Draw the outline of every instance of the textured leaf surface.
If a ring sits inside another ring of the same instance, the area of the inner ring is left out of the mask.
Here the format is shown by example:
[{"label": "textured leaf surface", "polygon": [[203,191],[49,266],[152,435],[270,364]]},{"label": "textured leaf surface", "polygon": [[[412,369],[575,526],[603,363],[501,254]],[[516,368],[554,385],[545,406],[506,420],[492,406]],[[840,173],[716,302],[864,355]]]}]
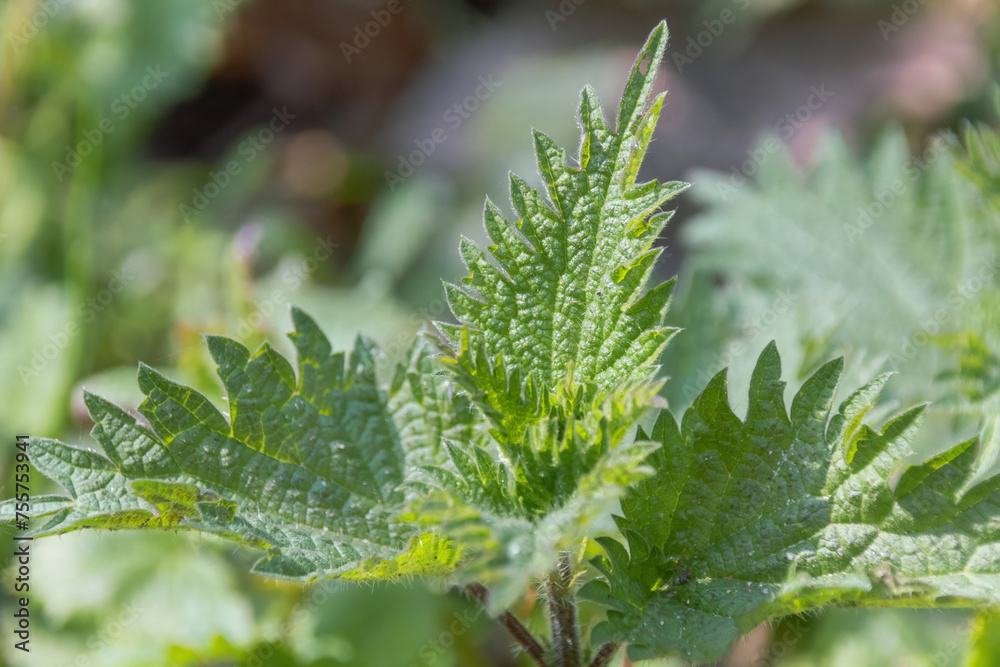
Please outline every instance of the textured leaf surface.
[{"label": "textured leaf surface", "polygon": [[609,538],[602,541],[608,556],[596,563],[607,577],[584,588],[586,596],[613,606],[607,622],[595,629],[594,641],[629,641],[634,660],[672,653],[694,661],[718,659],[738,636],[765,620],[827,604],[922,606],[977,606],[1000,602],[1000,476],[967,488],[975,457],[974,439],[919,465],[907,466],[908,447],[924,409],[915,408],[892,420],[880,432],[858,422],[875,400],[885,378],[879,378],[850,396],[831,418],[834,396],[843,368],[840,360],[823,365],[801,388],[787,412],[777,350],[772,343],[760,356],[751,382],[748,414],[742,421],[730,409],[724,372],[712,380],[678,426],[669,412],[663,412],[651,436],[664,446],[647,460],[657,472],[626,493],[619,525],[629,549]]},{"label": "textured leaf surface", "polygon": [[446,494],[447,505],[438,509],[432,502],[420,507],[424,517],[439,517],[446,533],[467,548],[468,557],[458,578],[488,584],[492,587],[491,605],[500,610],[510,605],[543,574],[553,569],[558,552],[575,549],[592,533],[594,522],[607,514],[628,487],[652,472],[642,461],[657,447],[653,442],[633,439],[631,432],[639,414],[655,390],[655,386],[629,395],[603,397],[595,404],[587,403],[577,412],[565,412],[567,405],[561,405],[531,429],[516,457],[497,457],[486,441],[479,441],[467,449],[449,445],[451,466],[426,468],[429,475]]},{"label": "textured leaf surface", "polygon": [[534,135],[538,163],[549,201],[512,175],[510,196],[519,219],[512,226],[488,200],[485,213],[486,229],[493,243],[488,256],[464,239],[460,248],[470,273],[461,286],[446,285],[451,309],[463,325],[439,325],[454,347],[443,361],[487,418],[500,458],[496,458],[489,441],[450,451],[452,468],[429,470],[439,484],[486,514],[519,519],[539,518],[564,505],[598,469],[608,481],[627,479],[641,460],[640,447],[627,456],[614,452],[649,405],[657,387],[650,383],[658,355],[675,331],[662,325],[674,281],[645,289],[661,249],[651,248],[670,215],[657,212],[661,205],[687,186],[680,183],[635,182],[666,96],[662,93],[649,103],[655,77],[668,40],[664,23],[654,28],[632,67],[622,96],[615,128],[608,127],[593,89],[584,89],[580,111],[582,129],[579,168],[567,167],[564,152],[538,131]]},{"label": "textured leaf surface", "polygon": [[[298,353],[298,372],[266,343],[255,353],[229,338],[206,338],[228,396],[228,419],[198,392],[174,383],[147,366],[140,367],[138,384],[147,397],[139,409],[153,427],[151,431],[123,410],[90,393],[85,397],[95,424],[92,434],[104,451],[100,453],[48,440],[34,440],[30,455],[36,468],[60,484],[69,496],[35,504],[33,514],[45,521],[32,532],[39,537],[85,528],[170,528],[208,531],[268,550],[254,570],[273,577],[305,579],[351,572],[351,576],[417,574],[442,574],[453,568],[458,554],[448,542],[432,535],[419,535],[415,524],[396,519],[405,506],[404,482],[408,453],[422,461],[434,459],[447,435],[461,436],[470,423],[468,402],[458,404],[437,382],[416,376],[426,368],[427,346],[415,347],[408,366],[400,369],[389,396],[376,384],[374,346],[361,338],[351,354],[333,353],[326,338],[311,319],[296,309],[292,338]],[[0,520],[11,519],[13,504],[0,505]]]},{"label": "textured leaf surface", "polygon": [[429,341],[419,337],[411,348],[405,363],[398,364],[388,389],[388,406],[398,430],[400,441],[407,456],[407,475],[420,466],[438,464],[447,458],[447,443],[466,443],[474,441],[485,432],[482,415],[471,403],[466,394],[457,392],[454,384],[437,363],[435,349]]},{"label": "textured leaf surface", "polygon": [[[822,143],[807,175],[784,150],[770,153],[752,182],[739,183],[729,174],[697,173],[692,193],[706,209],[681,232],[690,252],[674,323],[701,334],[681,337],[665,351],[664,361],[674,378],[664,389],[672,405],[686,407],[717,370],[730,365],[733,382],[744,382],[752,372],[754,356],[744,351],[774,337],[790,370],[802,381],[824,361],[844,353],[851,362],[847,372],[854,383],[887,369],[904,375],[886,391],[903,404],[934,399],[925,435],[918,436],[917,448],[930,454],[944,432],[962,440],[980,428],[982,462],[987,463],[1000,449],[1000,433],[995,420],[1000,411],[1000,364],[990,361],[1000,355],[1000,213],[989,206],[996,170],[991,157],[1000,143],[989,129],[970,130],[965,148],[949,135],[938,136],[914,155],[901,129],[891,128],[881,133],[864,159],[854,155],[841,137],[831,133]],[[972,344],[978,337],[992,356],[979,354]],[[965,176],[977,175],[983,198]],[[992,384],[991,402],[983,389]]]},{"label": "textured leaf surface", "polygon": [[629,73],[615,127],[609,127],[592,88],[585,88],[579,114],[583,129],[578,169],[567,165],[564,152],[542,133],[534,132],[538,164],[549,200],[511,175],[511,198],[518,220],[512,226],[489,200],[485,212],[486,229],[492,243],[486,254],[464,239],[460,249],[470,273],[461,286],[446,285],[449,302],[460,326],[439,325],[451,346],[443,361],[488,420],[489,434],[448,448],[448,465],[427,466],[426,473],[449,499],[444,510],[429,504],[423,508],[474,547],[466,575],[497,586],[490,597],[499,607],[513,600],[531,579],[554,567],[557,550],[573,548],[588,534],[591,522],[607,513],[628,486],[649,472],[640,465],[653,446],[633,439],[634,426],[652,403],[659,385],[651,380],[659,353],[675,331],[662,325],[674,281],[646,288],[661,249],[651,248],[670,215],[656,211],[686,185],[679,183],[636,183],[637,174],[664,101],[664,94],[648,103],[667,39],[664,23],[653,30]]},{"label": "textured leaf surface", "polygon": [[442,325],[462,360],[471,361],[463,355],[482,347],[492,358],[500,354],[511,372],[516,369],[522,382],[531,377],[536,387],[553,387],[565,381],[569,368],[575,378],[587,378],[604,387],[647,378],[674,329],[661,327],[673,284],[672,280],[643,292],[661,250],[651,248],[670,215],[656,212],[662,204],[686,187],[682,183],[634,182],[664,102],[663,93],[647,105],[667,40],[666,24],[660,24],[651,34],[632,69],[622,97],[616,126],[609,127],[592,88],[584,89],[579,114],[584,130],[577,169],[566,164],[565,152],[539,131],[534,133],[538,164],[549,201],[511,174],[510,197],[518,219],[513,226],[489,200],[485,207],[485,227],[492,242],[487,255],[465,238],[459,247],[470,273],[460,286],[446,285],[449,303],[456,317],[471,331],[471,342],[462,345],[459,328]]},{"label": "textured leaf surface", "polygon": [[[958,412],[971,414],[981,420],[980,440],[983,444],[984,461],[993,461],[1000,453],[1000,263],[1000,135],[995,129],[985,126],[968,126],[964,136],[964,150],[957,152],[956,166],[978,189],[980,194],[989,205],[992,213],[987,223],[994,231],[994,243],[983,245],[987,252],[992,252],[992,261],[983,265],[977,275],[965,287],[970,311],[966,330],[939,339],[941,346],[953,353],[959,363],[940,376],[948,382],[953,390],[948,404]],[[993,97],[997,116],[1000,119],[1000,90]]]}]

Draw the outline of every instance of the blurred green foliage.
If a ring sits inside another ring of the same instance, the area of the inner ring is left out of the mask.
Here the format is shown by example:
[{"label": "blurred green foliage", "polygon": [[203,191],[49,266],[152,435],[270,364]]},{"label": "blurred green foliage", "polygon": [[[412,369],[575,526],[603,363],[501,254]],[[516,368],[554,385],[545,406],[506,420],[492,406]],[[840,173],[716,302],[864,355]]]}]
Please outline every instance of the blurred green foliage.
[{"label": "blurred green foliage", "polygon": [[[226,333],[253,347],[266,337],[281,346],[291,302],[311,312],[340,349],[361,329],[395,351],[403,348],[423,321],[444,314],[438,277],[460,275],[452,241],[460,230],[481,241],[482,192],[502,196],[495,163],[526,174],[533,171],[526,128],[538,125],[562,145],[574,141],[576,129],[564,120],[586,80],[603,93],[617,86],[618,67],[608,44],[594,44],[570,58],[539,54],[513,62],[502,78],[506,91],[467,124],[461,179],[446,183],[434,173],[419,173],[394,192],[378,192],[350,264],[313,260],[324,239],[286,208],[254,199],[274,175],[277,156],[270,146],[195,216],[181,214],[221,164],[238,156],[236,140],[214,164],[156,163],[146,155],[146,139],[168,108],[199,90],[242,3],[237,0],[146,2],[119,0],[55,1],[3,0],[0,10],[5,39],[0,58],[0,471],[0,494],[8,495],[14,433],[46,434],[82,442],[88,427],[79,395],[81,385],[127,407],[138,405],[134,365],[139,358],[220,401],[222,392],[200,340],[201,332]],[[2,643],[0,664],[25,665],[321,665],[510,665],[507,639],[462,597],[429,591],[419,582],[391,588],[275,585],[245,573],[256,557],[215,541],[170,534],[78,534],[34,546],[33,653],[29,659]],[[731,201],[720,201],[714,179],[694,177],[704,215],[684,232],[686,259],[671,323],[685,327],[664,356],[668,399],[677,408],[704,385],[703,372],[734,364],[734,384],[771,337],[803,376],[831,354],[847,353],[861,375],[884,366],[907,322],[889,318],[879,298],[854,304],[850,297],[875,292],[882,260],[838,266],[808,253],[851,247],[840,225],[875,200],[881,181],[904,169],[913,147],[891,131],[859,160],[834,138],[827,142],[810,176],[779,155]],[[961,612],[842,612],[804,620],[792,633],[784,623],[762,633],[764,664],[786,666],[995,665],[1000,627],[995,616],[974,617]],[[916,301],[920,316],[956,281],[939,251],[952,229],[940,221],[961,218],[995,242],[997,218],[956,178],[950,153],[935,162],[870,236],[892,250],[921,224],[931,233],[919,239],[922,262],[913,269],[930,287]],[[995,367],[997,327],[981,348],[974,337],[998,312],[987,303],[979,313],[964,313],[949,345],[929,346],[901,369],[911,381],[893,381],[900,402],[941,396],[956,388],[947,371]],[[726,39],[726,50],[738,54],[771,16],[819,5],[892,11],[892,0],[754,1]],[[987,201],[997,200],[997,142],[982,129],[970,162],[991,179],[977,183]],[[687,18],[674,34],[686,34],[738,2],[681,2]],[[985,429],[980,416],[942,412],[932,434]],[[810,228],[826,215],[837,225],[826,242]],[[758,254],[754,243],[776,239],[781,257]],[[954,117],[984,110],[983,100],[964,100]],[[529,600],[520,611],[541,632],[543,621]],[[762,320],[767,309],[779,310],[781,293],[790,294],[788,309]],[[582,623],[590,628],[602,612],[587,606]],[[8,567],[0,596],[4,609],[11,597]],[[987,58],[995,69],[1000,43],[994,39]],[[354,199],[373,190],[362,178]],[[981,238],[961,241],[981,251]],[[656,12],[657,2],[634,3]]]},{"label": "blurred green foliage", "polygon": [[[81,384],[134,409],[140,397],[135,381],[135,361],[143,359],[219,398],[222,392],[204,351],[200,332],[230,333],[253,345],[285,328],[290,302],[308,305],[341,346],[361,328],[380,333],[383,340],[412,336],[415,325],[375,279],[341,290],[324,240],[275,209],[257,210],[247,226],[234,214],[267,179],[274,155],[264,152],[204,211],[185,220],[181,210],[209,180],[209,168],[194,164],[158,164],[145,158],[145,139],[165,110],[201,86],[237,3],[191,1],[150,3],[116,0],[76,3],[11,0],[0,5],[6,39],[0,78],[0,369],[0,479],[10,479],[14,434],[72,432],[83,437]],[[0,663],[62,665],[169,665],[240,664],[273,652],[266,664],[297,665],[362,664],[407,665],[461,614],[476,613],[468,631],[433,654],[439,664],[454,664],[492,629],[463,598],[434,595],[418,586],[385,592],[330,586],[323,602],[310,603],[319,592],[299,586],[279,587],[245,574],[251,556],[180,535],[78,535],[34,548],[32,654],[24,657],[4,641]],[[13,591],[6,577],[0,599],[5,607]],[[345,320],[341,313],[363,311],[370,316]]]}]

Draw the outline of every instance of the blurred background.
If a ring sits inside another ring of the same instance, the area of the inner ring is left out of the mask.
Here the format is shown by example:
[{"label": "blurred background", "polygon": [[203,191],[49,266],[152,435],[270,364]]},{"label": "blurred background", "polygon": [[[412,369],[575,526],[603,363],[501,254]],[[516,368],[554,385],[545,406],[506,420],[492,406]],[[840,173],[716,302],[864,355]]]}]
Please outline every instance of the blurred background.
[{"label": "blurred background", "polygon": [[[941,403],[917,449],[926,455],[961,437],[982,434],[984,471],[995,469],[998,368],[997,210],[962,173],[953,147],[968,122],[996,123],[991,101],[1000,63],[1000,18],[991,0],[546,0],[172,0],[2,0],[0,9],[0,362],[0,497],[9,497],[15,433],[87,443],[90,425],[82,400],[83,386],[134,410],[142,398],[133,379],[139,359],[221,401],[222,393],[200,333],[224,333],[254,347],[266,337],[287,352],[288,308],[293,302],[311,313],[340,348],[361,331],[380,342],[391,359],[429,321],[448,318],[440,281],[465,275],[456,249],[461,233],[483,244],[483,196],[506,206],[508,169],[538,185],[529,130],[538,127],[572,152],[578,144],[578,90],[590,82],[612,116],[628,69],[650,28],[666,17],[672,37],[660,80],[670,95],[642,177],[696,182],[676,204],[659,273],[681,278],[668,323],[685,327],[664,356],[665,398],[682,411],[715,373],[730,365],[734,404],[740,406],[750,366],[769,339],[778,339],[791,392],[816,365],[837,354],[848,355],[856,384],[880,370],[901,370],[882,412],[934,397]],[[24,655],[3,640],[0,663],[14,665],[250,665],[520,665],[503,633],[464,598],[415,581],[392,587],[278,585],[246,574],[256,555],[205,538],[168,534],[80,533],[34,544],[32,653]],[[723,665],[966,665],[973,636],[997,636],[965,611],[836,612],[757,629]],[[517,612],[542,627],[539,607],[529,598]],[[11,604],[8,566],[0,604]],[[597,610],[584,609],[584,625],[596,623]],[[972,364],[979,372],[971,382],[959,372]]]}]

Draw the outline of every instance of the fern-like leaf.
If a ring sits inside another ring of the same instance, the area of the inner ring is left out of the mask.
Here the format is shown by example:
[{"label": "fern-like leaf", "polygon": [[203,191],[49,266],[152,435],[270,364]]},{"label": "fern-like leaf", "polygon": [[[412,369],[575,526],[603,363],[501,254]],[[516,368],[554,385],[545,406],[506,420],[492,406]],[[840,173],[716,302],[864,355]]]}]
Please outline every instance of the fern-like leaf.
[{"label": "fern-like leaf", "polygon": [[[455,349],[457,361],[474,370],[473,352],[481,347],[491,358],[496,356],[523,382],[531,381],[536,389],[563,384],[568,374],[579,379],[590,379],[602,388],[645,379],[654,371],[658,356],[675,330],[662,325],[674,281],[644,291],[661,249],[651,248],[671,214],[657,212],[660,206],[687,186],[677,182],[636,184],[636,178],[664,102],[665,93],[648,102],[667,41],[666,25],[661,23],[651,34],[633,66],[622,96],[616,128],[609,127],[592,87],[584,89],[579,113],[583,129],[578,168],[567,166],[564,152],[540,131],[533,132],[538,164],[549,202],[512,173],[509,194],[518,219],[513,227],[492,202],[486,201],[485,226],[492,243],[488,256],[465,238],[459,249],[470,272],[461,286],[446,284],[447,299],[455,316],[470,332],[470,340],[463,340],[460,326],[440,325]],[[474,391],[488,389],[473,378],[469,388]]]},{"label": "fern-like leaf", "polygon": [[426,467],[429,478],[448,494],[450,504],[440,520],[474,547],[467,574],[500,586],[490,598],[500,605],[510,602],[530,579],[554,567],[556,550],[572,548],[588,535],[590,521],[607,512],[628,485],[649,473],[641,464],[652,444],[632,439],[632,428],[649,408],[660,385],[652,379],[659,354],[676,330],[662,326],[674,281],[646,288],[661,249],[651,247],[670,215],[657,210],[687,185],[679,183],[635,182],[666,96],[649,100],[668,37],[664,23],[653,30],[630,71],[614,128],[608,126],[592,88],[583,90],[580,118],[583,130],[578,169],[567,165],[564,152],[542,133],[534,132],[536,156],[549,201],[512,174],[511,199],[519,220],[512,226],[491,202],[486,202],[485,225],[492,244],[486,254],[464,239],[460,250],[470,273],[461,286],[445,284],[448,300],[460,325],[438,324],[448,343],[443,361],[488,420],[490,437],[449,448],[449,465]]},{"label": "fern-like leaf", "polygon": [[[268,551],[253,570],[275,578],[308,579],[332,575],[443,574],[453,569],[458,555],[448,541],[431,534],[421,535],[416,525],[396,518],[405,507],[405,478],[409,453],[422,461],[434,456],[434,444],[450,432],[468,429],[468,404],[453,411],[437,399],[441,387],[426,386],[413,374],[425,369],[426,350],[417,352],[394,386],[392,402],[376,382],[374,345],[360,338],[352,354],[335,353],[315,322],[299,310],[292,311],[296,330],[291,336],[298,353],[298,372],[267,343],[254,354],[236,341],[214,336],[206,338],[228,396],[228,419],[201,394],[173,382],[145,365],[140,367],[139,384],[146,397],[139,410],[152,426],[152,431],[124,411],[92,393],[86,395],[101,453],[39,438],[30,444],[33,465],[68,491],[66,497],[52,497],[34,507],[33,516],[44,522],[32,531],[35,536],[55,535],[84,528],[146,528],[199,530],[214,533]],[[14,503],[0,504],[0,522],[14,518]]]},{"label": "fern-like leaf", "polygon": [[629,548],[612,539],[601,540],[608,556],[595,562],[606,578],[588,585],[583,594],[612,606],[607,622],[595,629],[594,641],[628,641],[633,660],[671,654],[695,661],[718,659],[735,639],[762,621],[828,604],[883,606],[983,606],[1000,602],[1000,475],[968,489],[975,458],[973,439],[918,465],[906,465],[910,442],[924,411],[920,406],[901,415],[878,431],[860,423],[862,415],[872,406],[886,378],[882,376],[851,395],[831,417],[833,400],[843,367],[842,359],[826,363],[804,384],[787,412],[778,353],[771,343],[760,356],[751,383],[748,415],[742,420],[729,409],[725,372],[715,376],[678,425],[668,412],[663,412],[651,435],[664,446],[647,460],[657,472],[627,492],[618,524]]}]

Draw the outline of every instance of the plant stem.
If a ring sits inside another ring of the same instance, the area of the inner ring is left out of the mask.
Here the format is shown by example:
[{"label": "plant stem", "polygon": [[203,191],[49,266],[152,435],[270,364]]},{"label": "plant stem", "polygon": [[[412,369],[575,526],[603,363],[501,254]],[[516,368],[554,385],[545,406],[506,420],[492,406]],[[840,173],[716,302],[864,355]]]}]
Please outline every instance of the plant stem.
[{"label": "plant stem", "polygon": [[580,667],[581,660],[577,622],[577,616],[574,598],[572,565],[569,552],[562,552],[557,569],[545,578],[545,590],[548,601],[553,644],[557,667]]},{"label": "plant stem", "polygon": [[607,666],[613,658],[619,647],[617,643],[605,643],[597,653],[590,664],[590,667],[607,667]]},{"label": "plant stem", "polygon": [[[496,619],[506,628],[508,632],[523,648],[528,655],[532,657],[540,667],[550,667],[545,659],[545,650],[524,625],[520,623],[514,615],[509,612],[503,612]],[[466,591],[481,603],[484,608],[488,608],[488,591],[484,586],[475,583],[465,585]]]}]

